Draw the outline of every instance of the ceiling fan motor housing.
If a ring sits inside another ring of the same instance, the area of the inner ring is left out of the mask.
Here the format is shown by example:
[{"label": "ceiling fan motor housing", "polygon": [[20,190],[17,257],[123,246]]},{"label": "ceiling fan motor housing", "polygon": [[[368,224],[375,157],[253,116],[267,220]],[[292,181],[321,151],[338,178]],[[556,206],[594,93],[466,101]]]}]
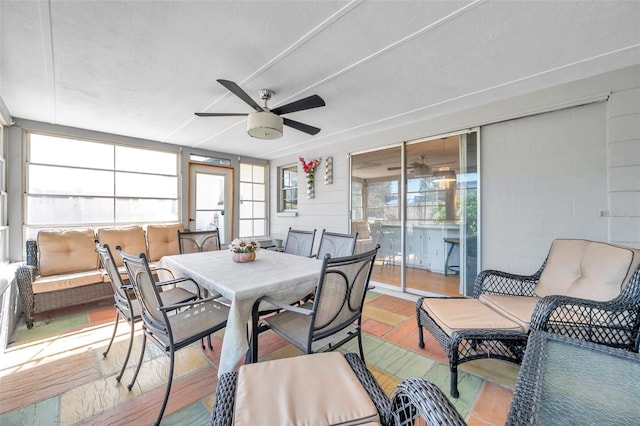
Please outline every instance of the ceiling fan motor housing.
[{"label": "ceiling fan motor housing", "polygon": [[261,139],[275,139],[281,137],[283,134],[283,118],[270,112],[257,112],[248,114],[247,127],[247,131],[250,136]]}]

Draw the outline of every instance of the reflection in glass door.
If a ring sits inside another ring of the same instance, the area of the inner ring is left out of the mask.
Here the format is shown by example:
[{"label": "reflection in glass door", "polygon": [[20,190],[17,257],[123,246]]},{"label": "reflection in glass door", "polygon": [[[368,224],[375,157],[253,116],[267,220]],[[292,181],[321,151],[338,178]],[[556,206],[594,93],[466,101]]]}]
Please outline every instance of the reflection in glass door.
[{"label": "reflection in glass door", "polygon": [[401,237],[401,205],[400,201],[401,187],[401,146],[389,148],[352,156],[352,172],[351,223],[352,233],[358,232],[358,240],[356,250],[360,252],[368,250],[379,244],[380,246],[371,279],[378,282],[400,287],[401,283],[401,266],[402,260]]},{"label": "reflection in glass door", "polygon": [[477,154],[476,131],[469,134],[456,134],[436,139],[407,143],[400,146],[351,155],[351,220],[352,232],[359,232],[358,251],[381,244],[372,276],[372,281],[398,287],[402,290],[420,294],[441,294],[454,296],[467,293],[464,283],[472,282],[476,274],[476,262],[468,262],[468,253],[476,253],[478,241],[476,236],[477,210],[477,174],[475,168]]},{"label": "reflection in glass door", "polygon": [[232,176],[233,171],[229,168],[202,165],[190,164],[189,197],[189,229],[194,230],[206,230],[218,228],[220,232],[220,238],[221,244],[228,244],[231,234],[233,214],[231,210],[233,205],[232,194],[233,181]]}]

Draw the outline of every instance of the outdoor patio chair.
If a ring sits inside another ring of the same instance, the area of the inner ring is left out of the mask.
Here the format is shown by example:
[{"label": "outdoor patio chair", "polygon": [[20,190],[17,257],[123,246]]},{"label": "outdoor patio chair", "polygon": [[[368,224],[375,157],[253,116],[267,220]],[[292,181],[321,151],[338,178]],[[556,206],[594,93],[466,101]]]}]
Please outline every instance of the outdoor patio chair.
[{"label": "outdoor patio chair", "polygon": [[[122,258],[142,310],[141,314],[143,321],[143,341],[141,355],[131,383],[135,381],[142,365],[147,339],[151,340],[158,347],[170,358],[170,362],[167,386],[159,414],[155,424],[159,424],[163,416],[168,400],[172,383],[175,359],[175,352],[192,344],[225,327],[228,318],[229,308],[215,300],[219,295],[214,296],[183,303],[168,305],[164,304],[161,297],[144,253],[134,256],[123,252],[120,247],[116,247]],[[170,315],[170,311],[177,311]]]},{"label": "outdoor patio chair", "polygon": [[344,425],[371,424],[414,426],[422,419],[431,425],[461,426],[466,424],[452,404],[439,388],[427,380],[416,378],[402,379],[389,399],[362,359],[355,354],[331,352],[275,360],[241,366],[239,370],[222,375],[218,381],[210,425],[215,426],[266,424],[309,424]]},{"label": "outdoor patio chair", "polygon": [[427,329],[440,345],[449,359],[451,378],[451,395],[458,398],[457,369],[461,363],[482,358],[494,358],[518,363],[522,361],[530,331],[540,330],[618,348],[637,351],[640,322],[640,270],[633,275],[640,262],[640,255],[637,250],[607,243],[576,239],[558,239],[553,242],[547,257],[536,274],[527,276],[492,270],[482,271],[475,280],[474,298],[440,298],[424,297],[417,300],[417,315],[419,347],[424,348],[423,327]]},{"label": "outdoor patio chair", "polygon": [[358,233],[352,234],[348,234],[329,232],[323,229],[321,234],[318,252],[315,256],[319,259],[323,259],[326,254],[330,254],[332,258],[339,257],[350,256],[354,254],[358,235]]},{"label": "outdoor patio chair", "polygon": [[178,241],[180,254],[220,250],[221,248],[219,233],[218,227],[216,229],[200,231],[191,231],[187,229],[183,231],[178,230]]},{"label": "outdoor patio chair", "polygon": [[[128,363],[133,344],[135,328],[135,322],[141,319],[141,309],[140,304],[133,293],[133,287],[129,284],[126,285],[122,277],[122,272],[117,267],[110,248],[107,244],[101,244],[96,241],[96,251],[98,252],[102,266],[106,272],[107,277],[113,288],[116,312],[113,333],[106,349],[103,353],[103,357],[107,356],[116,335],[119,319],[122,318],[129,323],[131,332],[127,352],[120,372],[116,377],[116,381],[120,381]],[[162,300],[165,305],[172,305],[197,299],[199,296],[181,287],[174,287],[175,282],[182,282],[185,280],[181,279],[155,284],[161,286],[163,291],[159,293]],[[163,288],[170,285],[174,288]]]},{"label": "outdoor patio chair", "polygon": [[289,228],[283,251],[286,253],[302,256],[311,257],[313,248],[316,231],[315,229],[312,231],[296,230]]},{"label": "outdoor patio chair", "polygon": [[[361,318],[365,297],[378,248],[372,250],[358,255],[335,258],[325,256],[313,300],[300,305],[291,305],[267,296],[259,298],[254,304],[252,315],[252,337],[250,345],[251,355],[250,360],[255,363],[258,359],[258,335],[267,328],[272,330],[307,354],[334,350],[350,340],[357,337],[360,355],[364,361],[361,331]],[[280,309],[276,314],[262,317],[258,308],[262,302],[266,302]]]}]

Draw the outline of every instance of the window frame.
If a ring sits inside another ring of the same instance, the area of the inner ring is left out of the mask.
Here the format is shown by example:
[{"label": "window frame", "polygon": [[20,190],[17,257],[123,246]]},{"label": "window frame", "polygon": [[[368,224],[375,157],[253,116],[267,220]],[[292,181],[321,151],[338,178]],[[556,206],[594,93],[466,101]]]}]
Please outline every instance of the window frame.
[{"label": "window frame", "polygon": [[9,237],[8,214],[8,199],[7,176],[7,163],[6,159],[7,147],[8,128],[0,123],[0,265],[10,263],[9,254]]},{"label": "window frame", "polygon": [[[296,163],[285,165],[278,167],[278,213],[293,212],[297,212],[299,203],[299,189],[298,178],[300,174],[298,171],[298,167]],[[295,174],[295,183],[292,182],[289,176],[290,185],[286,185],[285,173]],[[287,194],[288,192],[293,193],[289,204],[296,207],[287,208],[288,201]]]},{"label": "window frame", "polygon": [[[175,151],[87,138],[37,131],[25,131],[25,143],[24,174],[26,183],[24,197],[23,224],[28,238],[34,237],[41,228],[66,228],[73,227],[94,228],[106,226],[117,226],[138,224],[142,225],[158,223],[170,223],[181,222],[181,196],[180,155]],[[114,186],[109,194],[93,195],[83,193],[81,189],[77,192],[67,189],[51,193],[32,191],[29,185],[31,166],[38,166],[57,167],[71,171],[92,171],[112,173]],[[34,135],[68,140],[78,143],[99,144],[113,150],[113,162],[108,168],[103,165],[92,167],[90,162],[81,166],[64,164],[59,164],[55,161],[48,162],[40,160],[36,162],[31,161],[33,148],[32,139]],[[89,220],[79,223],[72,221],[68,223],[31,221],[29,217],[29,200],[37,199],[74,198],[81,200],[99,199],[108,200],[113,206],[113,210],[106,215],[111,217],[93,221]],[[118,194],[116,180],[129,175],[136,175],[141,178],[168,178],[175,181],[175,191],[170,189],[170,195],[164,196],[155,195],[147,196],[134,196],[130,194]],[[121,168],[118,162],[118,148],[140,150],[142,154],[149,153],[167,154],[174,157],[169,160],[168,164],[175,162],[175,168],[172,164],[168,170],[159,171],[155,170],[147,170],[142,172],[132,171],[124,164]],[[160,201],[173,206],[168,208],[161,216],[155,215],[138,217],[118,218],[117,205],[132,200],[146,202]]]},{"label": "window frame", "polygon": [[[240,207],[238,213],[238,235],[240,238],[253,237],[262,237],[267,236],[269,227],[268,212],[269,207],[268,202],[267,182],[269,168],[267,164],[258,163],[246,161],[240,161],[238,165],[240,189],[240,194],[238,200]],[[246,201],[252,203],[252,213],[251,217],[243,217],[243,212],[242,203]],[[252,185],[251,198],[244,198],[242,187],[244,183]],[[264,203],[264,216],[255,216],[255,203]],[[245,235],[243,232],[243,223],[251,222],[252,235]],[[255,198],[255,193],[254,189],[256,185],[262,186],[263,199]],[[243,174],[243,166],[251,166],[252,169],[251,178],[247,179]],[[254,175],[255,167],[261,167],[263,171],[261,179],[256,179]],[[256,221],[263,221],[264,224],[262,233],[256,233]]]}]

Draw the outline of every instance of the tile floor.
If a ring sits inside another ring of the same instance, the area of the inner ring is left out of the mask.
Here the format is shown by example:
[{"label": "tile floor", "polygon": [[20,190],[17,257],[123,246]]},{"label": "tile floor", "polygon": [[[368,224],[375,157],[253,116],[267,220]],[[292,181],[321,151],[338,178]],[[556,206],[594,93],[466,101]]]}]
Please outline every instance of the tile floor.
[{"label": "tile floor", "polygon": [[[127,348],[129,327],[123,321],[119,324],[117,340],[106,358],[102,356],[113,330],[114,308],[109,302],[102,302],[59,313],[46,323],[42,321],[29,331],[23,325],[15,331],[12,340],[16,340],[2,356],[0,375],[0,425],[68,425],[149,424],[155,420],[164,390],[168,369],[168,359],[153,347],[148,346],[141,372],[131,392],[125,387],[132,374],[140,348],[140,337],[136,338],[131,360],[120,384],[115,379]],[[407,377],[423,377],[435,383],[448,394],[449,372],[445,356],[433,338],[427,338],[424,350],[418,348],[414,301],[377,293],[369,292],[363,315],[364,345],[367,364],[387,393],[391,393],[399,381]],[[217,368],[223,331],[213,338],[214,350],[204,350],[196,344],[178,352],[172,391],[163,421],[167,425],[206,425],[209,421],[217,380]],[[518,366],[503,361],[479,360],[462,365],[459,380],[460,398],[452,400],[469,425],[504,425],[518,372]],[[260,339],[260,356],[262,360],[300,355],[298,350],[268,331]],[[357,344],[349,344],[344,351],[357,352]]]}]

